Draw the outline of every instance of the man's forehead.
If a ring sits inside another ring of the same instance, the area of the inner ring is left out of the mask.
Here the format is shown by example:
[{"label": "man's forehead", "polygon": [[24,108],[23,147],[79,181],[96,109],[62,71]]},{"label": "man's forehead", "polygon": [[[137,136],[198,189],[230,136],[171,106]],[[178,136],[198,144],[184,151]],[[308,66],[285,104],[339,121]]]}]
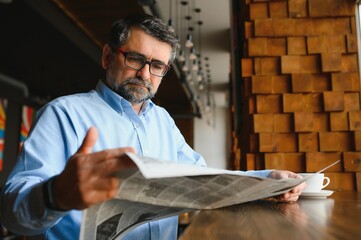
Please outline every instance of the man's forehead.
[{"label": "man's forehead", "polygon": [[163,60],[168,60],[171,54],[172,48],[170,44],[162,41],[147,33],[142,29],[138,27],[134,27],[130,29],[128,41],[122,46],[130,50],[136,52],[149,57],[149,54],[154,55],[157,59],[162,60],[158,58],[164,58]]}]

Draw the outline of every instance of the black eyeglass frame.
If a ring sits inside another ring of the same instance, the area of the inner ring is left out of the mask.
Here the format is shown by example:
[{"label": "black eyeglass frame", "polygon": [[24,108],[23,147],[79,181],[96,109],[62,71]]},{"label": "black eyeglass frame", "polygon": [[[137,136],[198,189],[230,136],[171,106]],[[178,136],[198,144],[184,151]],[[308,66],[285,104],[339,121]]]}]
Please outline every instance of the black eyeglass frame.
[{"label": "black eyeglass frame", "polygon": [[[144,57],[144,61],[140,68],[137,68],[130,66],[126,63],[127,61],[127,56],[130,54],[137,54],[132,52],[127,52],[119,48],[119,52],[124,56],[124,65],[131,69],[137,70],[141,70],[147,63],[149,66],[149,71],[151,75],[158,77],[164,77],[167,73],[171,67],[169,65],[159,61],[149,61],[145,58]],[[162,75],[152,73],[152,64],[154,63],[158,63],[164,64],[164,68],[165,67],[162,73]],[[137,55],[141,56],[140,54]]]}]

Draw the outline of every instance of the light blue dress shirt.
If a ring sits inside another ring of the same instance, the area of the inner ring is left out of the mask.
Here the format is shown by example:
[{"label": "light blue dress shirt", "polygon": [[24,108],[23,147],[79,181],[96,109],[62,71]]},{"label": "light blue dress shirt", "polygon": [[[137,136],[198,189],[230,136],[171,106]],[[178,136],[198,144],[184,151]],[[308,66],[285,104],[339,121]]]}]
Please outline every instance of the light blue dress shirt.
[{"label": "light blue dress shirt", "polygon": [[[61,173],[70,157],[78,150],[89,128],[94,125],[98,130],[99,137],[92,151],[100,151],[105,149],[130,146],[135,148],[138,154],[155,158],[182,163],[206,166],[204,159],[189,146],[172,119],[166,111],[149,100],[144,105],[139,116],[135,113],[130,103],[107,87],[101,80],[100,80],[95,90],[85,93],[61,97],[49,103],[38,112],[34,127],[24,144],[16,165],[4,187],[1,197],[1,221],[12,232],[24,235],[40,235],[48,239],[78,239],[82,215],[81,211],[74,210],[66,212],[61,212],[48,209],[44,206],[42,187],[43,182],[53,176]],[[127,235],[126,239],[168,239],[177,239],[177,216],[141,225]],[[270,171],[255,171],[248,174],[266,177]]]}]

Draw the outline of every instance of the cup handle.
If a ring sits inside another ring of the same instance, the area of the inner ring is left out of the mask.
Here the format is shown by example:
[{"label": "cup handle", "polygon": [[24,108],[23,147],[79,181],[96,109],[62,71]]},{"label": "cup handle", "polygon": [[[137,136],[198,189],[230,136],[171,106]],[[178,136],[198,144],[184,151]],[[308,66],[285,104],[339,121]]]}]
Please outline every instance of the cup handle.
[{"label": "cup handle", "polygon": [[328,177],[324,177],[324,180],[326,180],[326,182],[327,183],[323,184],[322,189],[329,185],[330,182],[330,178]]}]

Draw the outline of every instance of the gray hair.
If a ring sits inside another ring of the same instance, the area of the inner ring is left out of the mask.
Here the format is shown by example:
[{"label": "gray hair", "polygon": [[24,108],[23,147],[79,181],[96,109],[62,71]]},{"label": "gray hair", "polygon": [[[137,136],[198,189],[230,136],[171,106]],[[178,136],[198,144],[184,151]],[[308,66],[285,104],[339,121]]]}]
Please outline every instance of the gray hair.
[{"label": "gray hair", "polygon": [[131,29],[134,27],[138,27],[148,34],[163,42],[164,42],[170,45],[172,49],[171,55],[168,64],[171,64],[174,60],[176,56],[177,51],[179,47],[179,40],[173,32],[169,30],[168,26],[160,19],[154,16],[149,15],[145,14],[132,14],[123,19],[115,21],[112,26],[108,43],[114,53],[118,49],[125,44],[129,38]]}]

